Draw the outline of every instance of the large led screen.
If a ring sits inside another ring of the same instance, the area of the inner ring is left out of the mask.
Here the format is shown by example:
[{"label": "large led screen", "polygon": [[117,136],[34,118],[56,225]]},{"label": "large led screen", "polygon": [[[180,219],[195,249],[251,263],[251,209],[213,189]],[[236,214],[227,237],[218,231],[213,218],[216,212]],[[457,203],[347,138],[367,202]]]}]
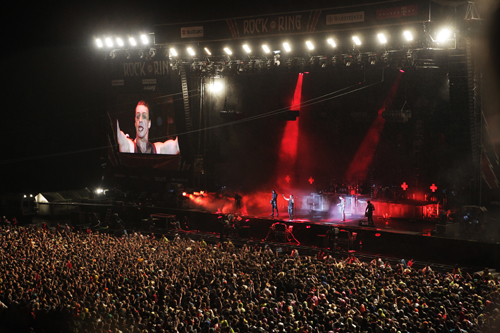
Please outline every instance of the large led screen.
[{"label": "large led screen", "polygon": [[115,118],[116,134],[116,138],[119,153],[170,155],[179,155],[180,153],[178,138],[176,134],[176,128],[173,102],[172,98],[163,94],[129,94],[118,97],[114,106],[111,117]]}]

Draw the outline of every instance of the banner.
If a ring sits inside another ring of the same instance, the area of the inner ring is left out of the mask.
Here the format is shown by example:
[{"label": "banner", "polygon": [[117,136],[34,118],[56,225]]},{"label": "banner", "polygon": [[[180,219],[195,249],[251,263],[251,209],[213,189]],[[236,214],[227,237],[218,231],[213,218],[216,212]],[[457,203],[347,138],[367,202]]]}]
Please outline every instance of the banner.
[{"label": "banner", "polygon": [[186,26],[186,24],[167,24],[155,26],[155,40],[157,44],[163,44],[244,39],[251,37],[262,37],[311,33],[320,33],[351,29],[381,28],[381,24],[394,25],[408,24],[426,21],[428,19],[426,9],[420,9],[416,1],[404,6],[394,7],[395,2],[386,2],[373,4],[356,5],[345,7],[267,15],[211,21],[199,22],[194,26]]}]

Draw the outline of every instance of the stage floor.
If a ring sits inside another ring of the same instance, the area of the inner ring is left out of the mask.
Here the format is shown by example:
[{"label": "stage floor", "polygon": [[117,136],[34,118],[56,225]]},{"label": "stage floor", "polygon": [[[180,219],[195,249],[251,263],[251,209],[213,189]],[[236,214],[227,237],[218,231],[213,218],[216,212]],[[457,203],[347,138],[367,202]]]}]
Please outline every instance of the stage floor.
[{"label": "stage floor", "polygon": [[[268,214],[247,215],[241,216],[244,218],[254,218],[272,220],[294,223],[304,223],[320,225],[330,225],[341,228],[369,229],[373,230],[374,229],[386,232],[419,234],[422,235],[430,235],[432,231],[437,229],[437,225],[447,224],[443,221],[421,220],[402,219],[388,218],[383,218],[378,216],[374,216],[374,226],[366,226],[367,219],[363,216],[356,216],[346,215],[346,221],[339,219],[322,217],[322,214],[312,213],[308,211],[298,211],[294,219],[290,221],[288,218],[288,214],[280,214],[279,217],[272,217]],[[364,221],[364,225],[360,225],[360,221]]]}]

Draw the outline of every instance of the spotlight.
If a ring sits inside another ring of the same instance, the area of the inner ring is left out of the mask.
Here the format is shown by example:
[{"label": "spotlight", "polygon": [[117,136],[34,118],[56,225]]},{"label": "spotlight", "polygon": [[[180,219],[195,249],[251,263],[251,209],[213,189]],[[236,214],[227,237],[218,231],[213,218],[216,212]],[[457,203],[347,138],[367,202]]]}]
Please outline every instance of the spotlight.
[{"label": "spotlight", "polygon": [[141,34],[141,40],[144,45],[146,45],[150,42],[149,41],[147,36],[143,34],[142,36]]},{"label": "spotlight", "polygon": [[336,45],[335,41],[331,38],[330,38],[327,40],[328,44],[329,44],[333,47],[334,47],[335,49]]},{"label": "spotlight", "polygon": [[445,28],[440,31],[439,32],[437,36],[437,41],[439,42],[443,42],[447,41],[450,37],[452,32],[451,31],[451,30]]},{"label": "spotlight", "polygon": [[132,37],[130,37],[129,40],[130,45],[132,46],[136,46],[137,44],[136,40]]},{"label": "spotlight", "polygon": [[262,44],[262,47],[264,51],[266,54],[270,53],[270,50],[268,46],[264,44],[263,46]]},{"label": "spotlight", "polygon": [[208,56],[209,55],[210,57],[211,53],[208,48],[205,47],[204,49]]},{"label": "spotlight", "polygon": [[407,30],[403,32],[403,34],[406,40],[406,41],[411,42],[409,41],[413,41],[413,36],[411,32]]},{"label": "spotlight", "polygon": [[225,47],[224,50],[226,53],[226,54],[231,55],[232,55],[232,51],[227,47]]},{"label": "spotlight", "polygon": [[245,52],[249,54],[250,52],[251,54],[251,50],[250,47],[246,44],[242,46],[244,47],[242,48],[246,51]]},{"label": "spotlight", "polygon": [[110,47],[114,46],[113,45],[112,39],[108,37],[108,38],[105,39],[106,46]]},{"label": "spotlight", "polygon": [[116,43],[117,43],[119,47],[123,47],[124,45],[124,43],[122,39],[120,38],[116,38]]},{"label": "spotlight", "polygon": [[102,43],[101,39],[97,38],[95,41],[96,45],[98,48],[102,48],[103,47],[103,43]]},{"label": "spotlight", "polygon": [[176,57],[178,56],[177,52],[174,48],[170,48],[170,57]]},{"label": "spotlight", "polygon": [[291,51],[291,47],[290,47],[289,43],[285,42],[286,43],[283,43],[284,48],[286,52],[290,52]]},{"label": "spotlight", "polygon": [[306,45],[309,50],[313,50],[314,48],[314,46],[311,41],[306,41]]},{"label": "spotlight", "polygon": [[195,56],[195,54],[194,50],[190,47],[187,48],[188,53],[192,56]]},{"label": "spotlight", "polygon": [[222,91],[223,87],[222,83],[217,81],[215,81],[215,82],[209,85],[210,91],[214,93],[218,93],[218,92]]},{"label": "spotlight", "polygon": [[361,42],[358,36],[353,36],[352,39],[355,45],[360,46],[361,44]]},{"label": "spotlight", "polygon": [[387,39],[385,35],[381,33],[380,32],[377,36],[378,39],[381,44],[385,44],[387,43]]}]

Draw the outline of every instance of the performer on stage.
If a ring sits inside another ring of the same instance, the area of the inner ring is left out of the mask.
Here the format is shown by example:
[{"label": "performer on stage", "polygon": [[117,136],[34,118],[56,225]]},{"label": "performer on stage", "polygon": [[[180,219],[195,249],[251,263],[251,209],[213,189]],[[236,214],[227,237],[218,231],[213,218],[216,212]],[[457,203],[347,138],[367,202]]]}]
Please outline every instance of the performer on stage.
[{"label": "performer on stage", "polygon": [[373,218],[373,212],[375,209],[374,205],[369,201],[367,201],[367,205],[365,211],[365,215],[368,219],[368,225],[372,226],[374,225]]},{"label": "performer on stage", "polygon": [[341,215],[341,221],[345,221],[345,197],[344,199],[341,195],[339,198],[340,199],[340,203],[338,205],[340,209]]},{"label": "performer on stage", "polygon": [[242,207],[241,204],[242,197],[241,196],[238,192],[235,192],[235,196],[234,196],[236,208],[237,210],[241,210]]},{"label": "performer on stage", "polygon": [[278,217],[279,215],[277,203],[277,194],[274,189],[272,192],[272,198],[271,202],[272,208],[272,212],[271,217],[275,216],[274,215],[274,211],[276,208],[276,216]]},{"label": "performer on stage", "polygon": [[292,195],[290,195],[290,198],[286,198],[284,194],[283,193],[283,198],[288,201],[288,208],[289,220],[293,220],[294,200],[294,196]]}]

